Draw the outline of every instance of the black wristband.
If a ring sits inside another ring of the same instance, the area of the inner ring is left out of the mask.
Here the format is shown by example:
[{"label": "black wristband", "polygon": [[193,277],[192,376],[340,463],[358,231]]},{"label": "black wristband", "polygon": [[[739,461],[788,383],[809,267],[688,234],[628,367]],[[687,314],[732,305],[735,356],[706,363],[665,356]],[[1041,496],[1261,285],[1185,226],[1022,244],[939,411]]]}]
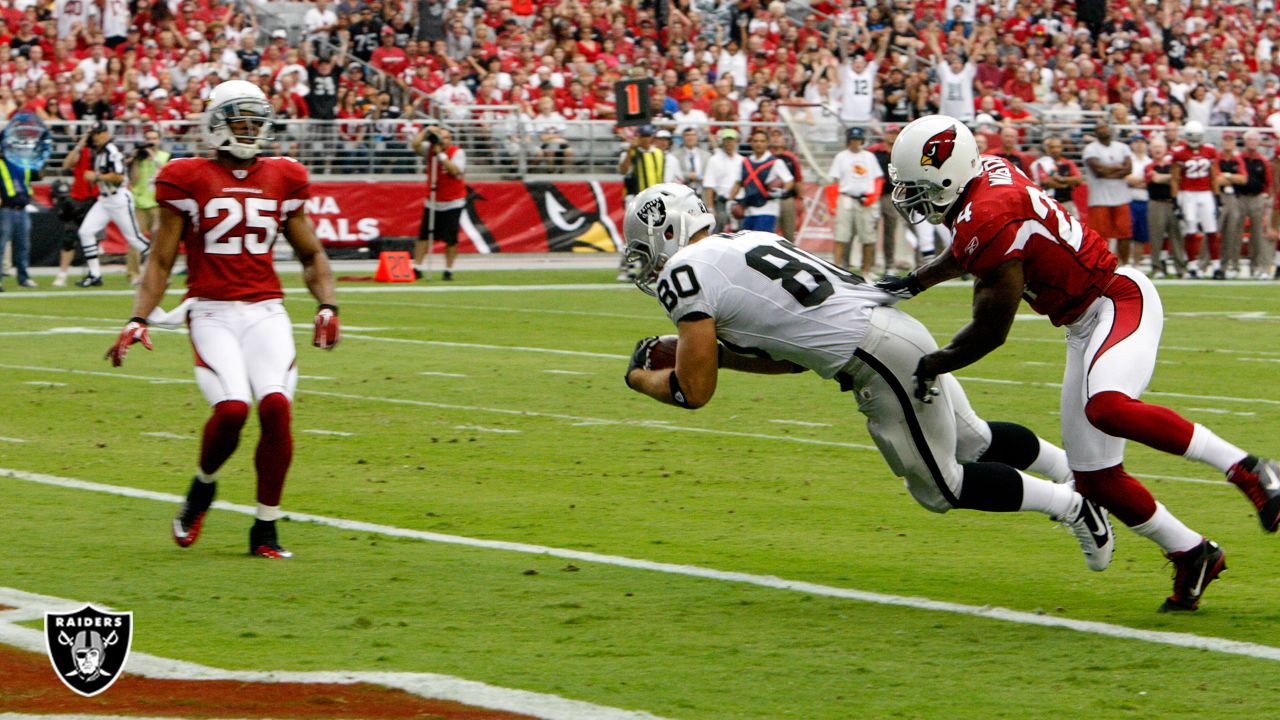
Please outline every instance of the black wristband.
[{"label": "black wristband", "polygon": [[694,409],[688,402],[684,393],[680,386],[675,370],[673,369],[670,374],[669,379],[669,388],[674,404],[686,409]]},{"label": "black wristband", "polygon": [[139,316],[135,316],[129,319],[129,323],[137,323],[146,326],[150,325],[147,319]]},{"label": "black wristband", "polygon": [[338,306],[331,304],[325,303],[321,303],[318,307],[318,311],[328,309],[332,311],[336,316],[339,313]]}]

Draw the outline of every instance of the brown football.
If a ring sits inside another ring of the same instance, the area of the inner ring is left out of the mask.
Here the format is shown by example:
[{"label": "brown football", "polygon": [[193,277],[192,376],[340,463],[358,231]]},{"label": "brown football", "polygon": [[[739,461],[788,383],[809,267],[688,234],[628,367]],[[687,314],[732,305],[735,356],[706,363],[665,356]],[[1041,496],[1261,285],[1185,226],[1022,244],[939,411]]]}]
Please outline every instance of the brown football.
[{"label": "brown football", "polygon": [[649,362],[650,368],[655,370],[675,367],[678,336],[674,335],[666,335],[660,337],[658,341],[651,349],[649,355]]}]

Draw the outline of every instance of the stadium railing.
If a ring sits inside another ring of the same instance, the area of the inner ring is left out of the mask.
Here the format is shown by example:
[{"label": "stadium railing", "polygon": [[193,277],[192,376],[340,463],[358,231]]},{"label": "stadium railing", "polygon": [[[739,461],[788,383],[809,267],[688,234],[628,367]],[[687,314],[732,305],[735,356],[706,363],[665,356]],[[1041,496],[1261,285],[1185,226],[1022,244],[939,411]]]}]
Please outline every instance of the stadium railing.
[{"label": "stadium railing", "polygon": [[[512,180],[544,175],[565,178],[616,176],[617,162],[627,143],[611,120],[565,121],[560,126],[573,155],[560,159],[543,152],[529,119],[512,106],[447,107],[441,119],[404,118],[360,119],[330,121],[279,119],[271,153],[291,156],[306,165],[315,176],[409,177],[424,171],[423,159],[413,153],[410,142],[423,123],[438,122],[452,129],[455,141],[468,155],[467,175],[470,180]],[[823,180],[835,154],[845,147],[844,132],[847,127],[821,106],[794,106],[783,111],[781,123],[734,123],[743,136],[742,149],[748,148],[748,133],[755,127],[783,129],[805,166],[806,180]],[[146,129],[159,126],[162,136],[162,148],[179,157],[205,154],[206,147],[199,121],[169,121],[158,123],[147,120],[134,122],[111,121],[114,142],[129,157]],[[1067,138],[1067,156],[1078,159],[1093,122],[1056,122],[1046,117],[1043,123],[1028,128],[1022,149],[1035,150],[1046,132]],[[47,122],[54,137],[54,150],[43,175],[47,178],[69,175],[59,164],[88,128],[89,122]],[[1216,145],[1225,131],[1259,130],[1267,148],[1275,146],[1277,131],[1270,128],[1212,127],[1205,132],[1208,142]],[[1133,132],[1163,132],[1163,126],[1116,125],[1118,140]],[[883,123],[868,124],[869,145],[878,139]],[[670,122],[657,121],[659,126],[678,130]]]}]

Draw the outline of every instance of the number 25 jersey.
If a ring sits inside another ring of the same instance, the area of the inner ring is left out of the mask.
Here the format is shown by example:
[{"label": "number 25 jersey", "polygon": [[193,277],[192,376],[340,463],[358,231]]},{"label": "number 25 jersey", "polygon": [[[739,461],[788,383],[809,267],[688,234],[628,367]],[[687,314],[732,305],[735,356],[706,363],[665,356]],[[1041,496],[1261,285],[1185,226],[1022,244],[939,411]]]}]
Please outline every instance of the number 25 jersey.
[{"label": "number 25 jersey", "polygon": [[897,299],[865,283],[857,276],[838,268],[798,248],[772,232],[744,231],[736,233],[710,236],[677,252],[665,265],[658,279],[657,296],[673,322],[708,317],[714,320],[718,339],[735,352],[793,362],[830,379],[848,364],[866,333],[873,307],[891,304]]},{"label": "number 25 jersey", "polygon": [[966,272],[982,279],[1010,260],[1022,260],[1025,283],[1024,296],[1034,311],[1049,317],[1055,326],[1071,324],[1110,285],[1118,262],[1099,233],[1079,223],[1065,208],[1003,158],[985,155],[980,158],[982,170],[963,191],[946,223],[955,232],[951,252]]},{"label": "number 25 jersey", "polygon": [[304,166],[289,158],[258,158],[251,166],[242,170],[228,168],[211,159],[195,158],[172,160],[163,167],[156,179],[156,199],[159,204],[184,216],[186,220],[183,236],[187,254],[188,296],[213,300],[254,302],[284,296],[273,263],[272,248],[285,222],[302,209],[310,193],[308,174]]}]

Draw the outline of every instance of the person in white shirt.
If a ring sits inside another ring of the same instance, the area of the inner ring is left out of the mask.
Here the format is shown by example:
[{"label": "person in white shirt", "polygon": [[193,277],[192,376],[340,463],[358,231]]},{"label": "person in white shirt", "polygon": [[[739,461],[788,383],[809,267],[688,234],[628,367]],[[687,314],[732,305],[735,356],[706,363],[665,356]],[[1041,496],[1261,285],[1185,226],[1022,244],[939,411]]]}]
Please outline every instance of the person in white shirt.
[{"label": "person in white shirt", "polygon": [[958,56],[952,55],[947,61],[939,60],[936,67],[940,88],[940,113],[953,117],[966,123],[971,122],[975,116],[974,89],[974,79],[976,75],[976,68],[972,62],[962,62]]},{"label": "person in white shirt", "polygon": [[840,186],[835,220],[833,260],[838,267],[848,269],[853,247],[861,247],[861,269],[864,277],[870,272],[875,259],[876,247],[876,231],[879,218],[879,197],[883,191],[884,181],[883,172],[876,156],[864,148],[865,132],[862,127],[852,127],[846,132],[847,147],[834,157],[828,175]]},{"label": "person in white shirt", "polygon": [[692,97],[683,97],[679,103],[679,110],[672,115],[675,123],[675,133],[682,136],[687,129],[693,129],[697,131],[703,130],[710,122],[708,115],[703,111],[694,107]]},{"label": "person in white shirt", "polygon": [[87,84],[91,84],[95,82],[99,76],[105,74],[107,66],[107,60],[104,46],[99,44],[91,47],[88,56],[78,63],[77,68],[81,70]]},{"label": "person in white shirt", "polygon": [[1096,139],[1084,148],[1082,156],[1085,166],[1084,171],[1088,193],[1088,226],[1113,243],[1122,264],[1127,263],[1129,258],[1129,242],[1132,232],[1132,226],[1129,210],[1131,191],[1125,179],[1132,171],[1132,153],[1128,145],[1113,141],[1111,126],[1103,121],[1099,121],[1095,128]]},{"label": "person in white shirt", "polygon": [[530,122],[530,128],[538,143],[537,154],[548,168],[557,167],[566,168],[574,153],[565,137],[567,119],[555,109],[555,100],[547,94],[539,98],[537,114],[533,116]]},{"label": "person in white shirt", "polygon": [[748,83],[748,58],[736,40],[730,40],[721,52],[717,61],[717,77],[732,77],[734,86],[740,90],[746,87]]},{"label": "person in white shirt", "polygon": [[[774,231],[781,208],[779,199],[794,188],[794,177],[785,163],[768,151],[769,141],[767,131],[757,127],[751,134],[751,155],[741,160],[739,179],[730,192],[735,204],[730,213],[736,216],[741,213],[741,227],[745,230]],[[742,190],[742,197],[737,195]]]},{"label": "person in white shirt", "polygon": [[74,37],[73,30],[77,24],[88,34],[91,30],[98,30],[100,11],[97,3],[84,0],[55,0],[54,6],[53,17],[57,19],[57,33],[59,38]]},{"label": "person in white shirt", "polygon": [[1146,169],[1153,161],[1147,151],[1147,139],[1142,133],[1136,133],[1127,138],[1132,154],[1132,165],[1130,174],[1124,178],[1130,189],[1130,207],[1132,241],[1139,244],[1135,251],[1140,259],[1143,254],[1143,248],[1148,242],[1147,212],[1149,196],[1145,174]]},{"label": "person in white shirt", "polygon": [[859,54],[839,67],[840,93],[841,102],[840,119],[843,123],[866,123],[872,119],[877,82],[878,61],[867,61],[863,55]]},{"label": "person in white shirt", "polygon": [[117,44],[125,41],[131,24],[131,16],[128,0],[105,0],[101,12],[102,31],[107,44]]},{"label": "person in white shirt", "polygon": [[317,0],[314,6],[307,11],[304,17],[304,25],[306,33],[306,41],[316,45],[312,48],[312,52],[319,52],[318,42],[327,39],[329,32],[338,24],[338,18],[336,14],[329,6],[328,0]]},{"label": "person in white shirt", "polygon": [[432,94],[432,98],[445,112],[450,118],[466,119],[470,117],[470,105],[474,104],[474,96],[463,80],[461,68],[451,68],[449,83],[440,87]]},{"label": "person in white shirt", "polygon": [[732,217],[728,211],[728,203],[732,198],[731,192],[740,175],[742,158],[738,151],[739,137],[738,131],[731,128],[723,128],[717,135],[720,145],[708,160],[702,177],[703,187],[702,195],[707,207],[712,209],[718,226],[727,230],[730,228]]}]

